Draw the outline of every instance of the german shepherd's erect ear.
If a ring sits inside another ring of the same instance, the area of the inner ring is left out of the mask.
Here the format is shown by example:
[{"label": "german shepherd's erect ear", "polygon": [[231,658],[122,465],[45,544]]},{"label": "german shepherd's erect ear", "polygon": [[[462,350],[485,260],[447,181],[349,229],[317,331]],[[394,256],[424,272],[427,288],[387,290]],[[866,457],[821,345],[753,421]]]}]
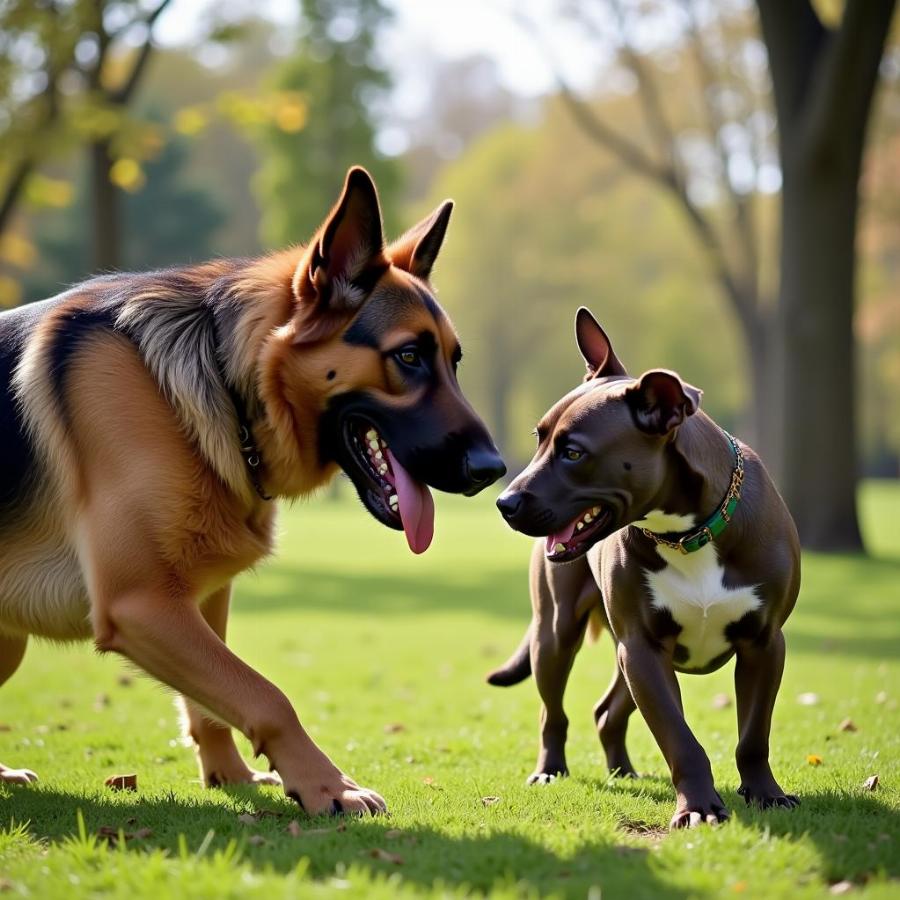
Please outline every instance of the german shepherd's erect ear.
[{"label": "german shepherd's erect ear", "polygon": [[434,264],[443,242],[453,207],[453,201],[447,199],[430,215],[411,228],[403,235],[388,246],[387,253],[392,263],[426,282],[429,278]]},{"label": "german shepherd's erect ear", "polygon": [[359,309],[376,281],[389,265],[384,253],[384,240],[381,212],[376,188],[369,174],[362,167],[353,167],[348,172],[340,199],[311,242],[294,274],[293,289],[298,305],[294,343],[303,344],[312,343],[328,338],[346,324]]}]

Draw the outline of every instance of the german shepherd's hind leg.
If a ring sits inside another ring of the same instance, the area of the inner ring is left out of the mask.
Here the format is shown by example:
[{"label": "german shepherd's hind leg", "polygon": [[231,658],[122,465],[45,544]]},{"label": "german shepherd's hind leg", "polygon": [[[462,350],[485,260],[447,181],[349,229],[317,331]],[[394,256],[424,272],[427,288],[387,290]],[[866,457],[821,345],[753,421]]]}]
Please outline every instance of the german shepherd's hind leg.
[{"label": "german shepherd's hind leg", "polygon": [[[27,644],[27,637],[13,637],[0,634],[0,685],[6,682],[17,670],[24,656]],[[0,783],[27,784],[38,780],[37,774],[28,769],[18,769],[9,767],[0,763]]]},{"label": "german shepherd's hind leg", "polygon": [[[208,712],[186,697],[181,697],[180,702],[185,733],[193,742],[197,753],[201,777],[205,786],[214,787],[232,784],[255,784],[280,785],[281,781],[275,773],[262,772],[251,769],[241,756],[234,741],[231,727],[213,719]],[[209,597],[200,607],[202,616],[219,638],[225,642],[231,589],[230,584]]]},{"label": "german shepherd's hind leg", "polygon": [[626,733],[629,716],[635,711],[636,706],[621,669],[617,664],[614,676],[606,693],[594,707],[593,714],[599,737],[605,753],[609,770],[615,777],[639,777],[629,758],[626,746]]},{"label": "german shepherd's hind leg", "polygon": [[149,673],[246,735],[257,753],[266,755],[280,775],[286,794],[296,800],[310,815],[337,813],[375,814],[386,811],[385,801],[375,792],[361,787],[339,770],[305,732],[285,695],[231,652],[210,627],[189,597],[173,597],[170,590],[145,588],[140,590],[130,589],[95,605],[94,624],[98,650],[121,653]]}]

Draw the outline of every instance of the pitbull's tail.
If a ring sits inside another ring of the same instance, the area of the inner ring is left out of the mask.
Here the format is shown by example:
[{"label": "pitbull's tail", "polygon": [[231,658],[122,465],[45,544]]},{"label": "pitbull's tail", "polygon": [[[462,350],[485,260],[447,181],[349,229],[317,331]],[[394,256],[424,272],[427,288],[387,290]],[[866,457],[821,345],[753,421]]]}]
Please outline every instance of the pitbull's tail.
[{"label": "pitbull's tail", "polygon": [[530,655],[530,648],[533,623],[531,623],[518,647],[511,657],[500,667],[489,673],[487,677],[487,682],[492,685],[505,687],[514,685],[523,681],[532,674]]}]

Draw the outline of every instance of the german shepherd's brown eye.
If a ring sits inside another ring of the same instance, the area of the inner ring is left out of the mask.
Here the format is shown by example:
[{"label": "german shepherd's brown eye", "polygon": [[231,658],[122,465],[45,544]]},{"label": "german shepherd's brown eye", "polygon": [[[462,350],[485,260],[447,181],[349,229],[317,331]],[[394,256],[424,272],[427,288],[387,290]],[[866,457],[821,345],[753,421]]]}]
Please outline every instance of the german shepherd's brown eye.
[{"label": "german shepherd's brown eye", "polygon": [[418,350],[413,347],[405,347],[397,351],[395,355],[398,360],[404,365],[410,367],[418,367],[421,363],[421,358]]}]

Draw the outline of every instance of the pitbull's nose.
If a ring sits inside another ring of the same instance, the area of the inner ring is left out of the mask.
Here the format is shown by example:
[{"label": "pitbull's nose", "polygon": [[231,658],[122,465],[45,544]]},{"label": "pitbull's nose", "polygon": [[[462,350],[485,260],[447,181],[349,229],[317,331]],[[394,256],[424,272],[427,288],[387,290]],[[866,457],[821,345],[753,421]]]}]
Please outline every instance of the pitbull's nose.
[{"label": "pitbull's nose", "polygon": [[506,467],[502,459],[496,451],[492,449],[477,448],[469,451],[466,456],[466,472],[475,489],[480,490],[495,482],[506,473]]},{"label": "pitbull's nose", "polygon": [[508,521],[515,517],[523,505],[523,494],[520,492],[505,492],[497,499],[496,504],[498,509],[504,518]]}]

